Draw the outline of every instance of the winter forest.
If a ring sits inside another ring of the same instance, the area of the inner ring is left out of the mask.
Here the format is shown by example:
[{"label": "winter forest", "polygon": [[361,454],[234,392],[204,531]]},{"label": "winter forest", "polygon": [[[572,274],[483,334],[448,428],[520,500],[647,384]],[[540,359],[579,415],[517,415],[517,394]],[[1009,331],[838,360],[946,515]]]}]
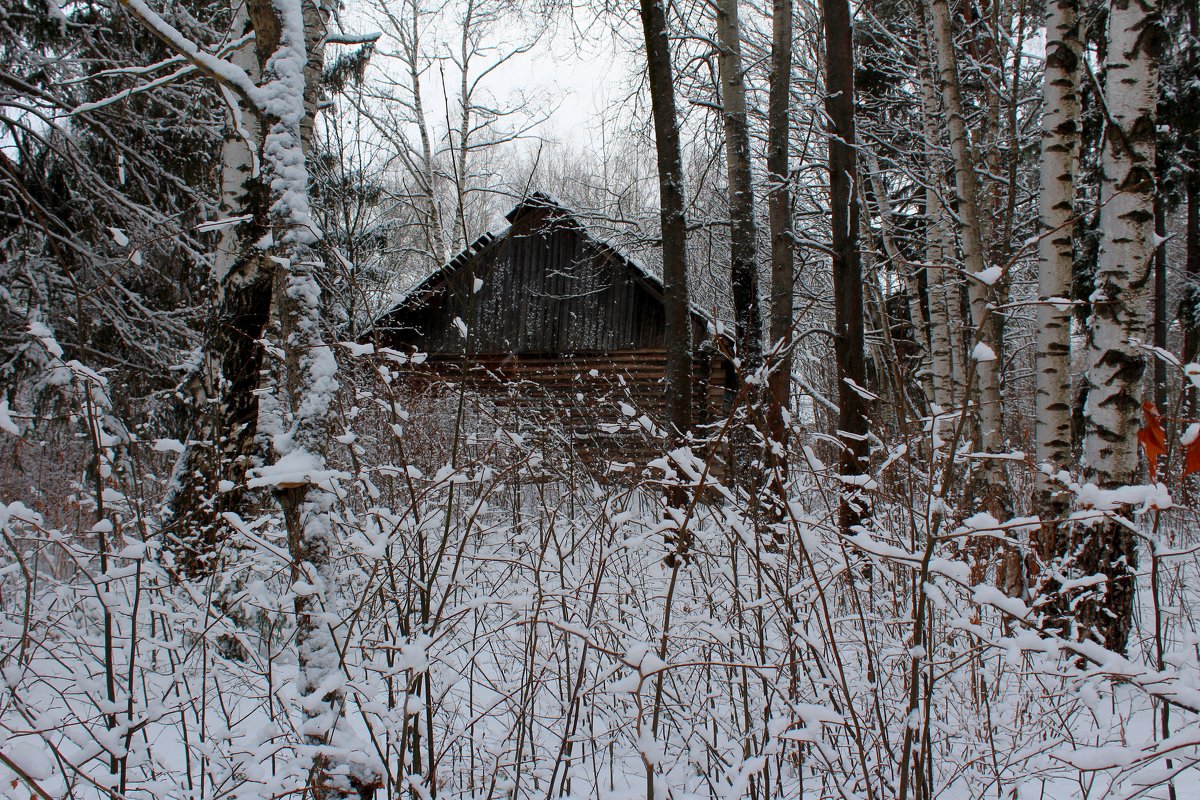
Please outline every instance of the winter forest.
[{"label": "winter forest", "polygon": [[18,799],[610,799],[1079,800],[1200,798],[1200,340],[1200,2],[1180,0],[3,0],[0,32],[0,796]]}]

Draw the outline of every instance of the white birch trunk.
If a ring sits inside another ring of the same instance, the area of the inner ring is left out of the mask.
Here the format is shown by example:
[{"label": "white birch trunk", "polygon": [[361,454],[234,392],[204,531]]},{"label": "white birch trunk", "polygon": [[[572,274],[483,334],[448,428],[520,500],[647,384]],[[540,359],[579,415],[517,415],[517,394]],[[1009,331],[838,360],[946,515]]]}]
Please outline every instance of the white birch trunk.
[{"label": "white birch trunk", "polygon": [[398,54],[408,74],[410,97],[399,102],[403,105],[411,105],[411,122],[417,129],[420,142],[419,162],[409,160],[409,171],[418,186],[420,196],[417,212],[423,219],[421,223],[432,270],[444,265],[449,257],[447,250],[440,209],[437,202],[433,148],[426,117],[422,87],[423,66],[422,35],[422,17],[429,12],[423,10],[419,0],[406,0],[398,9],[392,0],[377,0],[373,7],[387,20],[392,35],[398,42]]},{"label": "white birch trunk", "polygon": [[473,53],[474,19],[476,8],[475,0],[468,0],[463,14],[459,50],[460,83],[459,87],[460,109],[457,150],[451,145],[456,193],[455,234],[459,240],[457,249],[465,248],[470,242],[467,218],[467,198],[471,188],[469,170],[470,137],[472,132],[473,96],[472,88],[479,82],[470,80],[469,73]]},{"label": "white birch trunk", "polygon": [[[1105,100],[1110,119],[1103,144],[1100,228],[1102,235],[1088,330],[1086,362],[1087,392],[1083,464],[1086,478],[1101,488],[1114,488],[1139,482],[1139,455],[1136,435],[1140,424],[1139,387],[1146,365],[1145,353],[1131,340],[1148,338],[1150,322],[1150,285],[1154,247],[1153,212],[1157,90],[1157,4],[1153,1],[1116,0],[1109,5]],[[1136,539],[1122,524],[1108,523],[1088,533],[1077,565],[1083,574],[1103,573],[1108,579],[1102,596],[1093,595],[1079,606],[1077,617],[1086,635],[1094,635],[1112,649],[1125,649],[1133,608],[1133,576],[1137,558]]]},{"label": "white birch trunk", "polygon": [[930,334],[931,366],[934,401],[944,410],[954,409],[961,401],[965,386],[964,356],[960,347],[959,326],[960,293],[954,273],[946,268],[952,257],[952,252],[947,252],[948,230],[944,211],[936,188],[929,186],[925,190],[929,230],[925,251],[927,264],[938,265],[927,270],[930,313]]},{"label": "white birch trunk", "polygon": [[[257,152],[259,148],[260,130],[257,114],[244,108],[242,101],[227,88],[221,86],[226,102],[226,127],[222,144],[221,191],[219,213],[221,219],[239,218],[247,213],[247,199],[253,179],[258,175]],[[222,285],[242,254],[241,226],[227,226],[222,229],[212,268],[212,278],[218,286]],[[231,53],[228,59],[241,68],[256,82],[260,79],[260,69],[252,40]],[[234,11],[233,28],[236,37],[250,32],[250,19],[244,4],[237,4]]]},{"label": "white birch trunk", "polygon": [[[959,317],[961,305],[958,279],[948,268],[953,256],[954,247],[941,197],[943,168],[938,145],[940,138],[936,122],[940,107],[928,69],[921,69],[922,113],[926,163],[925,210],[926,222],[925,257],[927,268],[930,315],[930,344],[934,399],[942,409],[952,409],[961,401],[965,388],[964,356],[961,349]],[[927,36],[921,36],[923,65],[930,65]]]},{"label": "white birch trunk", "polygon": [[[979,405],[980,443],[986,453],[1000,453],[1004,448],[1000,386],[1000,364],[996,356],[999,350],[991,315],[994,277],[990,282],[985,280],[986,263],[983,242],[974,159],[965,120],[949,8],[947,0],[930,0],[933,36],[939,69],[957,189],[963,264],[967,275],[972,320],[978,345],[972,357]],[[1003,488],[1006,484],[1002,462],[996,459],[986,459],[981,469],[985,504],[998,516],[1005,517],[1009,499]]]},{"label": "white birch trunk", "polygon": [[421,169],[418,175],[427,218],[424,224],[429,251],[433,256],[433,268],[438,268],[449,259],[435,190],[435,168],[432,145],[426,119],[421,86],[421,71],[420,29],[421,9],[419,0],[412,0],[408,10],[412,17],[410,24],[410,37],[406,54],[411,85],[414,119],[418,128],[421,144]]},{"label": "white birch trunk", "polygon": [[[210,271],[216,299],[206,327],[198,368],[188,377],[192,422],[187,449],[176,465],[166,502],[170,514],[165,533],[178,574],[201,578],[220,568],[217,559],[230,535],[222,514],[243,511],[245,475],[257,435],[258,400],[255,394],[264,357],[260,342],[270,309],[271,279],[268,262],[254,244],[269,228],[258,160],[262,131],[259,110],[222,84],[218,84],[226,102],[225,129],[221,152],[219,220],[239,220],[222,226]],[[228,59],[257,84],[262,77],[253,38],[231,53]],[[237,5],[232,22],[233,37],[243,37],[253,33],[246,5]],[[223,482],[235,488],[222,490]]]},{"label": "white birch trunk", "polygon": [[[253,273],[264,274],[267,261],[278,266],[277,295],[243,310],[259,314],[274,301],[282,328],[283,378],[274,388],[280,415],[273,438],[276,459],[258,471],[248,485],[272,490],[284,511],[293,582],[303,581],[310,589],[296,593],[297,690],[305,719],[303,734],[313,760],[307,788],[315,800],[370,798],[379,784],[381,769],[343,721],[344,683],[340,651],[329,620],[339,603],[334,557],[336,538],[331,511],[336,497],[329,487],[332,477],[326,466],[328,422],[338,385],[335,359],[323,336],[320,290],[315,274],[322,265],[319,248],[321,233],[311,217],[308,162],[316,116],[329,8],[322,0],[247,0],[244,10],[252,26],[261,81],[232,63],[217,66],[180,32],[141,2],[126,0],[129,8],[152,33],[224,86],[235,90],[253,111],[263,135],[258,156],[263,174],[253,184],[247,205],[255,209],[253,226],[268,228],[255,242]],[[257,381],[258,372],[242,376]]]},{"label": "white birch trunk", "polygon": [[1051,0],[1047,6],[1046,28],[1047,36],[1043,97],[1042,144],[1040,163],[1040,224],[1042,237],[1038,243],[1038,298],[1035,355],[1035,429],[1038,490],[1037,509],[1046,522],[1043,558],[1064,555],[1055,540],[1056,521],[1064,516],[1070,502],[1051,476],[1071,466],[1071,311],[1067,302],[1071,295],[1074,254],[1072,231],[1079,106],[1077,91],[1081,50],[1076,0]]},{"label": "white birch trunk", "polygon": [[1135,435],[1141,421],[1137,390],[1146,361],[1141,351],[1130,342],[1130,338],[1146,338],[1149,322],[1149,279],[1153,249],[1153,169],[1155,153],[1154,122],[1157,74],[1155,65],[1139,46],[1139,30],[1145,21],[1147,4],[1113,4],[1109,27],[1109,53],[1105,85],[1107,105],[1112,121],[1104,142],[1100,227],[1102,238],[1088,330],[1087,369],[1088,400],[1085,415],[1084,466],[1096,481],[1119,486],[1138,480],[1138,453]]}]

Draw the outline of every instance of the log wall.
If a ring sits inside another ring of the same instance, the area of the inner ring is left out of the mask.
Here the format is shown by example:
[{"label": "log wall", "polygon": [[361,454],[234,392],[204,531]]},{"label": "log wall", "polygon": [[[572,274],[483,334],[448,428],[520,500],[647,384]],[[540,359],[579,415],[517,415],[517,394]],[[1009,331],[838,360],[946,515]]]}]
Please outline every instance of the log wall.
[{"label": "log wall", "polygon": [[[593,457],[661,454],[662,442],[651,442],[638,418],[644,415],[660,426],[665,418],[665,312],[662,281],[608,244],[591,236],[572,214],[546,195],[534,195],[508,214],[510,228],[500,235],[485,235],[424,282],[376,322],[374,334],[379,343],[402,352],[427,353],[424,364],[409,369],[415,383],[468,382],[470,388],[521,421],[552,420]],[[731,364],[720,352],[727,345],[711,340],[707,318],[694,309],[690,317],[695,358],[694,419],[699,426],[723,417],[735,382]]]},{"label": "log wall", "polygon": [[[468,390],[490,402],[509,419],[521,422],[528,433],[548,424],[571,439],[585,462],[610,461],[639,463],[662,454],[663,442],[651,436],[642,420],[643,415],[656,425],[661,425],[665,415],[665,349],[659,348],[634,351],[561,355],[517,355],[509,353],[483,354],[469,358],[433,354],[419,365],[407,367],[405,371],[414,388],[438,386],[459,387],[465,379]],[[726,364],[702,357],[694,360],[694,400],[698,425],[723,419],[733,387],[732,376],[726,373]]]}]

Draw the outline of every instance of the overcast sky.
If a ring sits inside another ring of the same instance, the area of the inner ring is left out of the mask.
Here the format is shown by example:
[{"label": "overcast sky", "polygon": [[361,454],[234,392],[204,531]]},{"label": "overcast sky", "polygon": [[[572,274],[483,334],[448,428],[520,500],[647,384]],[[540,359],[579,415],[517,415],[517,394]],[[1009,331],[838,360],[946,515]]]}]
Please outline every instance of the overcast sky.
[{"label": "overcast sky", "polygon": [[[482,86],[485,96],[503,106],[516,106],[531,117],[550,116],[535,132],[546,138],[586,147],[597,138],[603,112],[612,115],[614,107],[629,93],[641,62],[636,57],[640,30],[629,24],[635,16],[624,22],[581,17],[557,18],[548,23],[543,18],[508,15],[488,25],[486,42],[494,50],[472,62],[472,72],[476,74],[496,60],[497,56],[535,38],[538,28],[545,28],[530,51],[513,56],[487,76]],[[457,49],[462,2],[451,0],[427,19],[421,47],[427,56],[444,56]],[[445,101],[438,68],[430,65],[422,77],[422,91],[431,128],[444,129]],[[342,17],[345,27],[356,34],[381,28],[372,0],[353,0]],[[452,113],[456,113],[458,76],[452,64],[444,65]],[[385,59],[375,58],[375,69],[391,69]]]}]

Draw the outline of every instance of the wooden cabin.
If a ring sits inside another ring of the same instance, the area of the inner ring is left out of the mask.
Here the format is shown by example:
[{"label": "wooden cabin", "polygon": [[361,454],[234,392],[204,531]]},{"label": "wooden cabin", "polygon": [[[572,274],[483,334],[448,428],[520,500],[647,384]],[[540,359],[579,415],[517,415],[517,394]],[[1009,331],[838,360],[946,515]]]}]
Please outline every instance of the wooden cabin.
[{"label": "wooden cabin", "polygon": [[[429,276],[375,322],[376,341],[397,351],[427,353],[425,361],[411,369],[416,379],[458,382],[466,377],[472,391],[486,396],[502,407],[518,409],[525,421],[555,421],[569,430],[571,439],[588,457],[639,456],[652,447],[647,422],[660,425],[665,415],[665,313],[662,280],[612,246],[591,235],[575,215],[551,196],[535,192],[507,214],[508,228],[483,236],[445,266]],[[726,339],[714,336],[712,320],[695,308],[691,312],[695,414],[698,426],[719,418],[726,408],[736,382]]]}]

